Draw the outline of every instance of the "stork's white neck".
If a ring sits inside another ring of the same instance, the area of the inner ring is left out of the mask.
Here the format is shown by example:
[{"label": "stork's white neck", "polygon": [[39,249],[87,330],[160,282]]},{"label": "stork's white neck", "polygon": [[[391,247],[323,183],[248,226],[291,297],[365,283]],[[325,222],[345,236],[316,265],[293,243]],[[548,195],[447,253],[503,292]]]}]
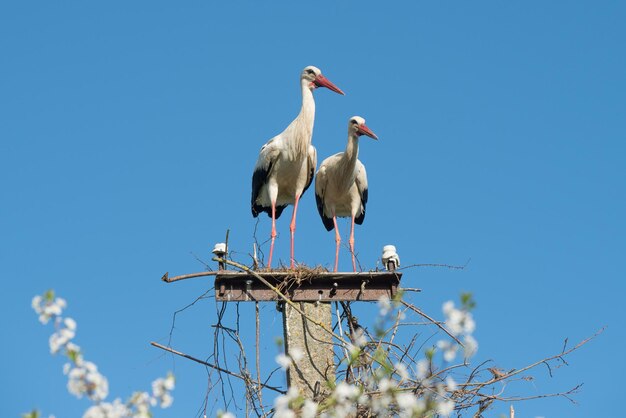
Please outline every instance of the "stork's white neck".
[{"label": "stork's white neck", "polygon": [[307,135],[309,144],[313,129],[315,114],[315,103],[312,90],[309,85],[310,82],[304,79],[301,81],[302,99],[302,107],[300,113],[297,118],[298,120],[299,118],[302,124],[302,128],[306,130],[310,135]]},{"label": "stork's white neck", "polygon": [[345,151],[342,156],[345,161],[346,169],[347,173],[353,173],[355,169],[356,163],[358,159],[358,145],[359,139],[356,134],[349,134],[347,143]]},{"label": "stork's white neck", "polygon": [[301,83],[302,91],[302,107],[300,112],[285,131],[283,135],[286,140],[287,152],[287,158],[292,161],[304,161],[308,153],[308,149],[311,143],[315,113],[315,104],[312,92],[307,83],[304,79]]},{"label": "stork's white neck", "polygon": [[338,189],[346,192],[353,186],[356,176],[356,166],[358,159],[358,136],[353,134],[349,134],[345,152],[341,153],[341,156],[336,167],[338,176],[334,176],[334,180]]}]

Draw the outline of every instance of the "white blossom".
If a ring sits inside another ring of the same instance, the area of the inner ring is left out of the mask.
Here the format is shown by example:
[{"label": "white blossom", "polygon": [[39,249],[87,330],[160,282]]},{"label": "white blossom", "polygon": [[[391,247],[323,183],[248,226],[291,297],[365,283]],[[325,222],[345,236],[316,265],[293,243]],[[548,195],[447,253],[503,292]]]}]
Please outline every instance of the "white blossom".
[{"label": "white blossom", "polygon": [[392,308],[389,297],[385,295],[383,295],[378,299],[379,313],[381,316],[385,316],[389,313]]},{"label": "white blossom", "polygon": [[443,351],[443,357],[445,361],[450,362],[456,358],[456,354],[458,350],[458,344],[443,340],[439,340],[437,343],[437,347]]},{"label": "white blossom", "polygon": [[421,380],[427,377],[429,373],[430,368],[429,365],[430,365],[428,360],[424,359],[420,359],[417,363],[417,370],[416,377]]},{"label": "white blossom", "polygon": [[386,377],[383,377],[378,383],[378,387],[381,392],[385,392],[392,391],[397,388],[397,383],[394,379],[390,379]]},{"label": "white blossom", "polygon": [[411,417],[415,411],[419,409],[418,398],[412,393],[408,392],[396,393],[395,400],[400,410],[400,416],[405,417]]},{"label": "white blossom", "polygon": [[454,401],[450,400],[444,400],[438,403],[437,404],[437,413],[441,415],[446,417],[448,416],[453,412],[455,404]]},{"label": "white blossom", "polygon": [[134,418],[151,418],[150,407],[154,405],[155,401],[147,392],[135,392],[131,398],[129,403],[134,409],[132,416]]},{"label": "white blossom", "polygon": [[40,313],[40,307],[42,299],[43,299],[42,296],[38,295],[34,296],[31,302],[31,307],[37,312],[35,313]]},{"label": "white blossom", "polygon": [[384,393],[378,396],[371,398],[370,408],[374,416],[384,416],[389,410],[393,400],[393,396],[389,393]]},{"label": "white blossom", "polygon": [[85,395],[93,401],[98,402],[104,400],[108,394],[108,382],[106,378],[98,372],[97,366],[94,363],[86,361],[83,365],[72,368],[68,374],[69,379],[67,387],[69,392],[79,398]]},{"label": "white blossom", "polygon": [[331,393],[332,408],[319,415],[323,418],[334,417],[343,417],[353,416],[356,412],[356,403],[361,395],[360,389],[354,385],[348,384],[342,381],[336,385],[332,395]]},{"label": "white blossom", "polygon": [[462,334],[470,334],[474,332],[476,326],[471,313],[464,310],[457,309],[452,301],[448,301],[443,304],[442,309],[446,317],[446,327],[455,336]]},{"label": "white blossom", "polygon": [[447,376],[445,381],[446,383],[447,390],[452,392],[458,389],[458,386],[454,379],[450,376]]},{"label": "white blossom", "polygon": [[477,352],[478,348],[478,343],[472,335],[466,335],[463,340],[464,348],[464,355],[466,359],[467,359],[473,356]]},{"label": "white blossom", "polygon": [[463,332],[467,334],[471,334],[475,331],[476,325],[472,315],[469,311],[465,313],[465,318],[463,324]]},{"label": "white blossom", "polygon": [[122,418],[129,417],[131,413],[129,409],[123,404],[119,398],[112,403],[104,402],[97,405],[91,407],[87,410],[83,416],[83,418]]},{"label": "white blossom", "polygon": [[69,351],[76,353],[80,353],[81,350],[79,346],[71,342],[68,342],[66,346],[66,350]]},{"label": "white blossom", "polygon": [[171,394],[167,393],[166,394],[165,393],[161,399],[160,403],[160,407],[162,408],[167,408],[173,404],[173,397]]},{"label": "white blossom", "polygon": [[396,373],[400,376],[401,380],[406,380],[410,378],[409,373],[407,367],[402,363],[397,362],[394,366]]},{"label": "white blossom", "polygon": [[175,385],[175,379],[173,374],[169,373],[165,378],[159,378],[152,382],[152,392],[153,400],[152,404],[158,403],[161,408],[166,408],[170,406],[173,402],[173,398],[169,392],[174,389]]},{"label": "white blossom", "polygon": [[67,305],[64,299],[58,298],[51,300],[53,293],[46,293],[45,297],[38,295],[34,297],[31,302],[31,306],[39,316],[39,321],[43,324],[47,324],[51,318],[55,318],[61,315],[62,311]]},{"label": "white blossom", "polygon": [[303,350],[297,347],[294,347],[289,349],[289,355],[294,362],[297,362],[303,358],[304,355]]},{"label": "white blossom", "polygon": [[356,347],[360,348],[364,347],[367,343],[367,338],[366,338],[364,329],[360,327],[356,327],[350,336],[353,343]]},{"label": "white blossom", "polygon": [[62,345],[61,345],[59,336],[55,333],[50,336],[49,341],[50,353],[52,354],[56,354],[60,349]]},{"label": "white blossom", "polygon": [[66,317],[64,320],[64,324],[66,328],[73,331],[75,330],[77,325],[76,324],[75,320],[69,317]]},{"label": "white blossom", "polygon": [[274,416],[276,418],[296,418],[296,412],[291,409],[287,408],[287,409],[278,410],[278,409],[275,411]]},{"label": "white blossom", "polygon": [[360,394],[359,388],[353,385],[348,384],[344,382],[340,382],[335,388],[333,395],[335,399],[339,402],[344,402],[348,400],[356,399]]},{"label": "white blossom", "polygon": [[318,404],[312,400],[306,399],[302,407],[301,412],[301,418],[315,418],[316,414],[317,414]]},{"label": "white blossom", "polygon": [[447,316],[446,322],[446,326],[453,335],[457,335],[463,332],[463,323],[465,316],[462,311],[456,309],[452,309]]},{"label": "white blossom", "polygon": [[283,353],[279,353],[275,358],[276,363],[282,368],[280,369],[286,370],[290,367],[291,363],[291,358],[285,354]]},{"label": "white blossom", "polygon": [[274,417],[279,418],[295,418],[296,416],[295,412],[291,409],[290,405],[293,401],[299,397],[299,393],[297,389],[292,386],[286,394],[279,396],[275,399],[274,404],[275,412]]}]

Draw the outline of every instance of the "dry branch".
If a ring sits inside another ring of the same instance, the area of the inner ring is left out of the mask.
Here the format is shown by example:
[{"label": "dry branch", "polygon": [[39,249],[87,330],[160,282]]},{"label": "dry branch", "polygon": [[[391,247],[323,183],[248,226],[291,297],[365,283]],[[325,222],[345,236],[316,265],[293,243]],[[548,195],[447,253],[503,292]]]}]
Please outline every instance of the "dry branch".
[{"label": "dry branch", "polygon": [[213,276],[219,274],[219,271],[207,271],[203,272],[193,273],[188,274],[180,275],[170,278],[167,271],[161,278],[161,280],[167,283],[170,283],[187,279],[200,277]]},{"label": "dry branch", "polygon": [[[210,363],[204,361],[189,355],[165,346],[155,342],[151,342],[150,344],[155,347],[171,353],[188,359],[214,369],[220,372],[224,373],[242,380],[246,382],[251,380],[239,374],[230,371]],[[280,389],[266,384],[261,383],[261,387],[283,394],[287,392]]]},{"label": "dry branch", "polygon": [[449,336],[456,341],[459,345],[463,346],[463,344],[451,333],[442,325],[440,321],[435,320],[413,305],[403,300],[399,301],[407,307],[419,315],[430,321],[430,322],[434,324],[442,330]]}]

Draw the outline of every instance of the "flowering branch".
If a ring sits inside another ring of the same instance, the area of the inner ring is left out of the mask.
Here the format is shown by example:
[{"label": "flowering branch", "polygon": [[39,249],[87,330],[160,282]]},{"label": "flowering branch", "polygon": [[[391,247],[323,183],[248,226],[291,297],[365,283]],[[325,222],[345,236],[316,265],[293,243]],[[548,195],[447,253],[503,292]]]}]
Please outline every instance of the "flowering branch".
[{"label": "flowering branch", "polygon": [[[144,392],[134,392],[125,404],[118,397],[112,402],[103,402],[110,392],[107,378],[101,374],[95,364],[84,359],[81,348],[72,342],[76,334],[77,325],[75,319],[61,316],[68,303],[62,298],[55,296],[54,291],[50,290],[41,295],[35,296],[32,300],[31,306],[39,316],[39,321],[44,325],[51,321],[54,325],[56,331],[49,337],[49,345],[51,354],[63,353],[69,361],[63,366],[63,371],[68,377],[67,387],[69,392],[78,398],[87,397],[95,404],[85,411],[83,418],[152,418],[151,408],[157,405],[162,408],[167,408],[172,404],[173,400],[171,393],[175,385],[174,375],[170,373],[164,378],[159,378],[152,382],[152,393]],[[38,417],[38,412],[34,411],[23,416],[31,417]]]}]

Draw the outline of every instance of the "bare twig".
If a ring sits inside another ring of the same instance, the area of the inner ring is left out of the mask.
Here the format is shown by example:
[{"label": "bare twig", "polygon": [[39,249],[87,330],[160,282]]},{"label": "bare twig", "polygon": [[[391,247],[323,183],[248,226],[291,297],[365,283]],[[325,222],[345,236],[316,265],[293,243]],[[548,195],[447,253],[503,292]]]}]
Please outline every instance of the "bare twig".
[{"label": "bare twig", "polygon": [[[259,302],[256,302],[255,305],[256,329],[256,365],[257,379],[257,383],[260,388],[261,384],[260,360],[260,321]],[[260,404],[262,405],[262,392],[260,390],[258,394]]]},{"label": "bare twig", "polygon": [[461,266],[457,265],[442,264],[436,263],[431,263],[413,264],[396,269],[398,270],[403,270],[418,267],[439,267],[444,268],[461,270],[465,269],[472,259],[470,257],[465,264]]},{"label": "bare twig", "polygon": [[606,329],[603,327],[594,334],[594,335],[583,340],[573,347],[556,355],[542,359],[520,369],[510,371],[499,376],[495,376],[491,379],[485,382],[469,383],[461,384],[458,386],[467,386],[482,387],[493,384],[493,383],[504,380],[509,379],[514,376],[518,375],[539,365],[568,354],[576,350],[601,334]]},{"label": "bare twig", "polygon": [[460,340],[459,340],[442,325],[440,321],[435,320],[413,305],[403,300],[399,301],[407,307],[413,311],[431,322],[442,330],[449,336],[456,341],[459,345],[463,346]]},{"label": "bare twig", "polygon": [[204,271],[206,272],[201,272],[181,275],[170,278],[167,271],[161,278],[161,280],[167,283],[170,283],[182,280],[199,277],[213,276],[221,273],[217,271]]},{"label": "bare twig", "polygon": [[[245,377],[239,374],[230,371],[213,364],[204,361],[194,357],[155,342],[151,342],[150,344],[155,347],[171,353],[188,359],[214,369],[222,373],[224,373],[242,380],[245,381],[249,381]],[[261,387],[283,394],[287,392],[280,389],[266,384],[261,383]]]}]

